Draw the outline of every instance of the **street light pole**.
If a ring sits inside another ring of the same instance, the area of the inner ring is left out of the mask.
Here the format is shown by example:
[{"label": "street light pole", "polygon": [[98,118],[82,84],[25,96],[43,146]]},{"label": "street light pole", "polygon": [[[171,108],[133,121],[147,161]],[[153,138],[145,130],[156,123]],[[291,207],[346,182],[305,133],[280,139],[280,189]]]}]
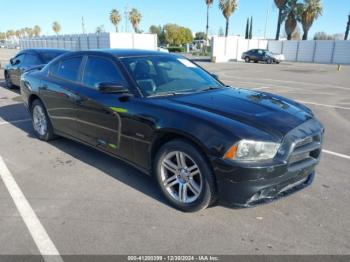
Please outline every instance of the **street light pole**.
[{"label": "street light pole", "polygon": [[130,31],[128,29],[128,18],[129,8],[127,4],[125,7],[124,13],[125,17],[125,32],[126,32]]}]

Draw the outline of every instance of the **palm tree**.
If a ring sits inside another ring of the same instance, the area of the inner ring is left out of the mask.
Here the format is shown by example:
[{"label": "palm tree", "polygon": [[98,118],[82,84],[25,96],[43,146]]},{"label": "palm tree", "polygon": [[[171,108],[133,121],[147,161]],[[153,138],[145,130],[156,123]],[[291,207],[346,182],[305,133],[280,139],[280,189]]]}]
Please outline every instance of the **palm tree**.
[{"label": "palm tree", "polygon": [[303,30],[304,32],[302,40],[307,40],[308,38],[308,33],[315,20],[320,16],[322,15],[323,9],[322,3],[321,0],[305,0],[305,1],[304,5],[300,6],[299,11],[299,19],[302,25]]},{"label": "palm tree", "polygon": [[116,32],[120,31],[118,30],[118,26],[122,19],[122,17],[119,12],[118,10],[114,9],[113,9],[110,14],[110,19],[111,23],[115,26]]},{"label": "palm tree", "polygon": [[101,25],[96,28],[96,32],[97,34],[104,33],[105,32],[104,25]]},{"label": "palm tree", "polygon": [[26,35],[26,30],[24,28],[20,29],[20,31],[21,37],[25,37]]},{"label": "palm tree", "polygon": [[283,20],[285,20],[286,18],[285,25],[285,30],[287,35],[287,39],[290,40],[292,40],[292,36],[297,26],[297,23],[298,15],[300,12],[299,10],[301,9],[303,4],[299,4],[297,1],[299,0],[288,0],[287,2],[286,9],[283,15]]},{"label": "palm tree", "polygon": [[220,0],[219,4],[219,8],[220,8],[226,20],[226,28],[225,35],[227,38],[229,31],[229,23],[231,15],[233,14],[238,7],[238,0]]},{"label": "palm tree", "polygon": [[27,36],[29,37],[33,37],[34,33],[32,28],[27,27],[23,29],[25,30]]},{"label": "palm tree", "polygon": [[135,33],[136,33],[140,32],[139,27],[142,17],[141,13],[136,9],[134,7],[129,13],[129,19],[134,29]]},{"label": "palm tree", "polygon": [[40,36],[41,32],[41,27],[37,25],[35,25],[33,29],[33,32],[36,37]]},{"label": "palm tree", "polygon": [[348,22],[346,28],[345,37],[344,35],[344,40],[347,40],[349,35],[350,27],[350,13],[348,17]]},{"label": "palm tree", "polygon": [[278,21],[277,25],[276,40],[279,40],[280,34],[281,25],[283,21],[283,13],[285,10],[287,2],[287,0],[274,0],[275,2],[275,4],[279,10]]},{"label": "palm tree", "polygon": [[207,6],[207,18],[206,33],[206,42],[208,38],[209,26],[209,10],[213,4],[214,0],[205,0],[205,2]]},{"label": "palm tree", "polygon": [[52,26],[53,31],[56,33],[57,36],[60,32],[61,30],[61,25],[56,21],[55,21]]}]

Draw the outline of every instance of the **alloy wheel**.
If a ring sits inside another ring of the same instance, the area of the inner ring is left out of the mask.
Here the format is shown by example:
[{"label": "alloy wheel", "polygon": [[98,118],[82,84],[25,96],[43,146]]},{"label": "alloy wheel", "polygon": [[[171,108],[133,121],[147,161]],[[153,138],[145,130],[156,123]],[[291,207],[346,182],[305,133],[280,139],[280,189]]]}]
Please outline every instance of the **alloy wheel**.
[{"label": "alloy wheel", "polygon": [[44,136],[47,132],[47,121],[46,116],[44,110],[41,106],[37,105],[33,108],[33,126],[35,130],[39,135]]},{"label": "alloy wheel", "polygon": [[202,191],[203,184],[202,180],[202,175],[198,166],[195,162],[190,156],[183,152],[179,151],[174,151],[167,154],[163,159],[161,163],[161,175],[162,185],[167,193],[175,200],[179,202],[184,204],[188,204],[192,203],[198,199]]}]

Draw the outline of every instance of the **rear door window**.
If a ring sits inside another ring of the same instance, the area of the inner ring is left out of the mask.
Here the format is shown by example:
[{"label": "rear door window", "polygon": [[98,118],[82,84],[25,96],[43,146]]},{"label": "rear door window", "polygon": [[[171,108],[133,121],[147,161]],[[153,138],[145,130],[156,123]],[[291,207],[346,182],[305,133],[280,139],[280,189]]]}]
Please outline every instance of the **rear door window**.
[{"label": "rear door window", "polygon": [[50,69],[50,73],[55,76],[63,79],[71,81],[76,82],[79,80],[80,68],[82,60],[82,57],[72,57],[74,58],[69,58],[54,64],[52,66]]}]

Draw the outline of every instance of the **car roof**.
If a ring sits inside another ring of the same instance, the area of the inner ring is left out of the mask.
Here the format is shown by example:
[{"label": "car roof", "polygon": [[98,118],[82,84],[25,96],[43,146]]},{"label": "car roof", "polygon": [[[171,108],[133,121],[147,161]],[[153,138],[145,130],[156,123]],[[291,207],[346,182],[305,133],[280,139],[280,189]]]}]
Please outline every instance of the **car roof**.
[{"label": "car roof", "polygon": [[89,50],[81,51],[69,52],[71,53],[65,55],[65,57],[69,56],[80,55],[108,55],[121,58],[122,57],[126,57],[147,56],[153,56],[157,55],[170,56],[176,56],[178,57],[180,55],[176,55],[163,52],[149,50],[133,49],[98,49],[94,50]]},{"label": "car roof", "polygon": [[19,54],[26,53],[35,53],[39,54],[44,53],[48,53],[52,52],[57,53],[57,52],[66,53],[70,51],[65,49],[51,48],[32,48],[30,49],[26,49],[22,50]]}]

